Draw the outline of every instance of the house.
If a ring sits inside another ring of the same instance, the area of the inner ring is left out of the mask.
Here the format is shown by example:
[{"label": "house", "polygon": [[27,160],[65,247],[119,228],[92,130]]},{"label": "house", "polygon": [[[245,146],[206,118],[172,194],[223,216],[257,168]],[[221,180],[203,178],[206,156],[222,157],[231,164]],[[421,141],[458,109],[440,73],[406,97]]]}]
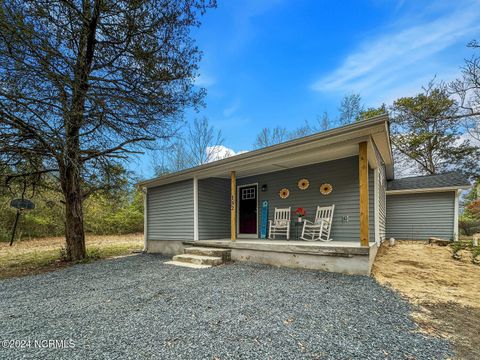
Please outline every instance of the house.
[{"label": "house", "polygon": [[[457,233],[459,191],[469,186],[468,182],[455,173],[395,180],[388,119],[384,114],[370,119],[202,165],[142,182],[145,193],[145,251],[173,255],[183,253],[186,247],[196,246],[229,249],[233,260],[356,274],[369,274],[379,245],[386,238],[424,239],[433,236],[456,239]],[[302,225],[292,220],[289,239],[261,239],[262,227],[272,217],[275,208],[306,208],[306,219],[313,220],[317,206],[326,206],[335,205],[330,237],[333,241],[306,242],[298,239]],[[267,215],[262,216],[263,205],[268,206]],[[332,191],[320,191],[322,186]]]}]

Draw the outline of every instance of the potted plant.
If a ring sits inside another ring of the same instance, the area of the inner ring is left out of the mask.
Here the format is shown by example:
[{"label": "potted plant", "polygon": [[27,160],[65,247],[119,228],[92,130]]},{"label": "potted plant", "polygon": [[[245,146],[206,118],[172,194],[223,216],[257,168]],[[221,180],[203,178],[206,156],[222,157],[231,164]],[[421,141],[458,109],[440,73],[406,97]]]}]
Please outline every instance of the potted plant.
[{"label": "potted plant", "polygon": [[297,217],[297,221],[300,222],[302,222],[302,218],[305,216],[306,212],[304,208],[300,207],[294,211],[294,213]]}]

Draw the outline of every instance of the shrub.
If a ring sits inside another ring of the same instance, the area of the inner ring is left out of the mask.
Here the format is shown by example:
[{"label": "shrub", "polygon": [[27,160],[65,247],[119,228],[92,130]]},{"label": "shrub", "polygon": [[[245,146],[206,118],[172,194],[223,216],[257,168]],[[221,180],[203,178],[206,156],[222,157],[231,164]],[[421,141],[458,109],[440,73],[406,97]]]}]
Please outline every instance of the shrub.
[{"label": "shrub", "polygon": [[471,201],[466,207],[466,211],[470,216],[470,217],[479,221],[480,221],[480,199],[478,199]]},{"label": "shrub", "polygon": [[461,217],[459,220],[459,229],[462,235],[470,236],[476,233],[480,233],[480,220],[475,219],[467,217]]},{"label": "shrub", "polygon": [[454,241],[456,242],[452,242],[450,245],[452,249],[452,257],[457,260],[458,260],[462,257],[461,256],[459,252],[464,249],[465,249],[466,245],[463,242],[459,241]]},{"label": "shrub", "polygon": [[472,248],[472,263],[476,264],[480,264],[480,246],[479,246]]}]

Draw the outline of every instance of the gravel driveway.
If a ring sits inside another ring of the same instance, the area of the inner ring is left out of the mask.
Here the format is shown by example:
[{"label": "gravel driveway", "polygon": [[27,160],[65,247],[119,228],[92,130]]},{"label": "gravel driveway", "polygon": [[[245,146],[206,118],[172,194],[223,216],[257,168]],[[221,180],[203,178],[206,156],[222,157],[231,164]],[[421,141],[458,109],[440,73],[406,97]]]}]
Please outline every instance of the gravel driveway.
[{"label": "gravel driveway", "polygon": [[[410,306],[395,293],[377,284],[372,278],[319,272],[282,269],[259,265],[235,263],[215,268],[199,270],[164,265],[165,258],[154,255],[140,255],[80,265],[47,274],[0,281],[0,340],[30,340],[23,349],[0,349],[0,359],[34,358],[131,359],[157,358],[162,359],[224,359],[228,358],[261,359],[293,359],[297,358],[338,359],[442,359],[451,356],[451,347],[446,341],[423,335],[409,318]],[[54,345],[65,348],[50,349],[47,340],[65,340]]]}]

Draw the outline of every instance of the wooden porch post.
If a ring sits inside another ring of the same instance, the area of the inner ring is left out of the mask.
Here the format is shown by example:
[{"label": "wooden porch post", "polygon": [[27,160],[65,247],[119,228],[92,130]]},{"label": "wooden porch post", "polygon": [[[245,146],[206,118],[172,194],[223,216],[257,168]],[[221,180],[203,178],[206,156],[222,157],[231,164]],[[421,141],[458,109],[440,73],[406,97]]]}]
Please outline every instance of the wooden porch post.
[{"label": "wooden porch post", "polygon": [[235,171],[231,171],[230,175],[231,181],[231,240],[234,241],[236,240],[236,204],[237,200],[236,189],[236,173]]},{"label": "wooden porch post", "polygon": [[367,150],[368,146],[367,142],[360,142],[359,145],[359,184],[360,218],[360,242],[361,246],[369,246],[369,199],[368,188],[369,190],[368,181],[368,155]]}]

